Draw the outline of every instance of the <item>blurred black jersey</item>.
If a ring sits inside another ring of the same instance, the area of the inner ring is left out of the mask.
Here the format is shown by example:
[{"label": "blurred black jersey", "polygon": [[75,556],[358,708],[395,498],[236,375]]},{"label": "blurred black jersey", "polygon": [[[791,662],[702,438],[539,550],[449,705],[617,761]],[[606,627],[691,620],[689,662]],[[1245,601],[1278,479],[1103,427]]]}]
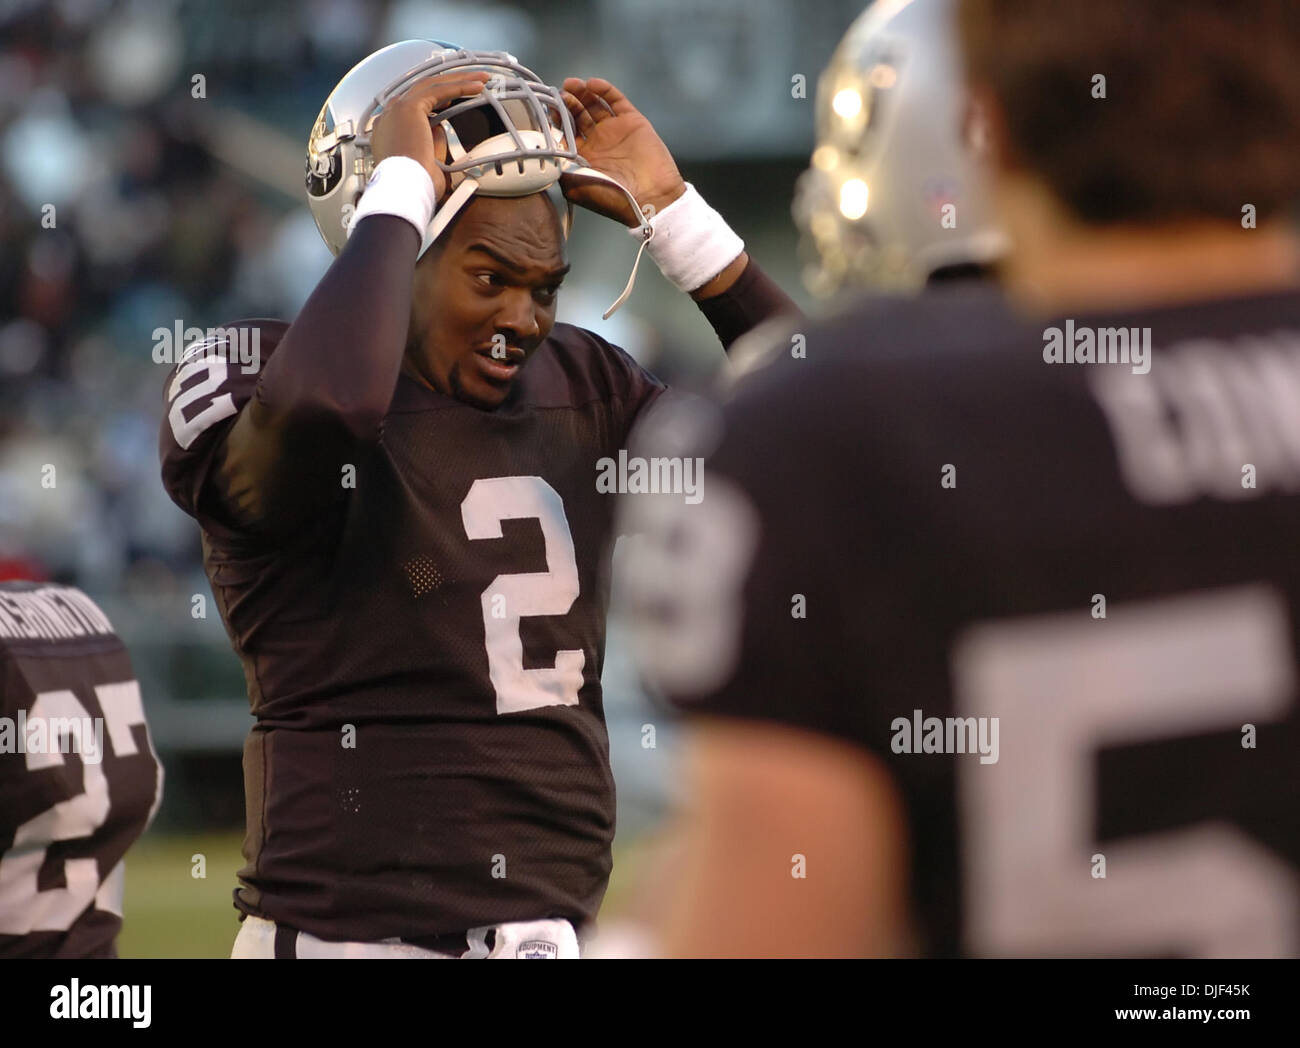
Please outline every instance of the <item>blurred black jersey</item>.
[{"label": "blurred black jersey", "polygon": [[[659,495],[625,498],[630,526],[648,533],[634,569],[639,648],[650,678],[682,711],[775,721],[849,740],[876,755],[896,778],[908,813],[913,899],[927,955],[1295,955],[1300,948],[1300,721],[1297,717],[1297,614],[1300,598],[1300,295],[1285,294],[1032,324],[1013,315],[992,291],[952,291],[914,301],[875,301],[806,332],[806,360],[777,345],[769,363],[745,377],[715,418],[695,425],[707,466],[699,505]],[[633,441],[649,455],[665,437],[682,449],[681,411],[670,435],[656,432],[663,399]]]},{"label": "blurred black jersey", "polygon": [[121,926],[125,854],[150,823],[161,796],[162,772],[149,738],[139,689],[127,653],[101,610],[78,589],[29,581],[0,583],[0,958],[34,957],[101,958],[116,956],[115,939]]}]

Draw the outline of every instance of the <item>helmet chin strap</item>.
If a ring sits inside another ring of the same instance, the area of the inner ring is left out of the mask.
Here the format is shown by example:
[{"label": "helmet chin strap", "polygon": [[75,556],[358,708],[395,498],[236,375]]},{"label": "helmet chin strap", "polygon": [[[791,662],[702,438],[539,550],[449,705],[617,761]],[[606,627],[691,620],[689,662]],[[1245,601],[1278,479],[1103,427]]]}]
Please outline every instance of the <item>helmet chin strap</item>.
[{"label": "helmet chin strap", "polygon": [[[642,254],[655,233],[649,219],[632,194],[620,181],[592,168],[563,161],[563,175],[600,182],[620,190],[630,203],[640,223],[637,233],[641,240],[631,273],[623,291],[615,301],[601,316],[606,320],[627,301],[633,289]],[[435,212],[427,228],[419,257],[422,257],[455,216],[479,189],[479,183],[472,177],[465,177]],[[573,205],[568,201],[563,221],[563,230],[566,240],[571,232]],[[489,195],[507,195],[496,192]]]},{"label": "helmet chin strap", "polygon": [[478,182],[466,177],[435,211],[426,231],[420,253],[421,258],[454,217],[465,205],[478,188]]},{"label": "helmet chin strap", "polygon": [[[564,174],[582,179],[586,179],[609,185],[619,190],[625,196],[638,220],[639,226],[636,232],[641,240],[629,278],[622,292],[612,305],[602,315],[602,319],[609,319],[630,297],[643,253],[656,232],[649,217],[630,191],[621,182],[591,167],[575,165],[569,168]],[[571,224],[572,204],[569,203],[566,218],[566,237]]]}]

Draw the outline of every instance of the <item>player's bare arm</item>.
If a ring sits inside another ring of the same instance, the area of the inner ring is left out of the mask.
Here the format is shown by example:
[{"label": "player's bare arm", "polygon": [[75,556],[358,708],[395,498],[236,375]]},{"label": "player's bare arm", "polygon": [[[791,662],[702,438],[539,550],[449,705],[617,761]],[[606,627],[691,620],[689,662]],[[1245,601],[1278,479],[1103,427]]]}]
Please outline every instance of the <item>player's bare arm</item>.
[{"label": "player's bare arm", "polygon": [[658,916],[657,945],[668,957],[817,957],[896,956],[907,952],[905,830],[900,801],[888,773],[870,755],[829,737],[759,722],[702,721],[689,731],[686,762],[690,808],[679,816],[677,865]]}]

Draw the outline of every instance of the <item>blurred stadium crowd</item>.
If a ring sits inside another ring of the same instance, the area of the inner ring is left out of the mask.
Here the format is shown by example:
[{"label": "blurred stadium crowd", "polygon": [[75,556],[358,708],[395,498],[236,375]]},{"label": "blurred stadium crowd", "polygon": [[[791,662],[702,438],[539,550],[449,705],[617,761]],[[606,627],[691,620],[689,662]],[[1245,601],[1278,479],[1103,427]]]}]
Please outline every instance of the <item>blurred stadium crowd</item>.
[{"label": "blurred stadium crowd", "polygon": [[[242,89],[248,97],[224,102],[271,121],[277,110],[308,113],[329,90],[329,73],[377,29],[366,4],[344,0],[284,11],[284,18],[257,21],[264,35],[240,48],[229,39],[239,22],[227,8],[162,9],[88,3],[29,4],[8,12],[0,29],[0,121],[4,145],[0,187],[0,495],[0,575],[71,580],[96,593],[119,593],[134,604],[172,603],[177,592],[205,591],[192,524],[172,509],[158,481],[155,446],[162,371],[151,359],[151,330],[175,317],[189,324],[250,315],[292,315],[330,256],[286,198],[218,160],[209,108],[175,87],[184,65]],[[55,467],[52,484],[41,481],[46,464]]]}]

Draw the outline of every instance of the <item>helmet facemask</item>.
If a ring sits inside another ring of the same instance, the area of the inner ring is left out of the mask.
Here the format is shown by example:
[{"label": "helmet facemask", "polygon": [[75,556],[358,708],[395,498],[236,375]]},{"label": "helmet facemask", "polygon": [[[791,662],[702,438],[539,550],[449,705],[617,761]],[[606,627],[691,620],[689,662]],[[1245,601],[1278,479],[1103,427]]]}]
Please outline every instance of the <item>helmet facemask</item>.
[{"label": "helmet facemask", "polygon": [[[308,187],[319,229],[337,255],[345,241],[350,214],[343,215],[343,236],[329,234],[316,199],[331,193],[352,165],[354,200],[335,200],[330,211],[356,203],[373,168],[370,142],[374,126],[386,105],[429,77],[457,70],[486,71],[491,75],[480,93],[460,99],[430,115],[431,127],[441,127],[447,139],[448,158],[437,160],[451,190],[439,203],[422,239],[421,257],[475,193],[491,196],[516,197],[555,189],[563,176],[591,179],[612,185],[626,195],[640,219],[641,247],[625,290],[604,315],[609,316],[629,297],[641,255],[654,230],[630,191],[615,179],[586,166],[579,154],[572,118],[558,88],[548,85],[507,53],[459,50],[425,41],[407,41],[373,54],[345,77],[321,111],[308,151]],[[352,121],[332,112],[331,103],[350,80],[367,72],[366,66],[396,50],[413,48],[427,56],[375,90],[351,91],[353,99],[370,96]],[[567,238],[572,226],[572,205],[565,201],[561,221]]]}]

